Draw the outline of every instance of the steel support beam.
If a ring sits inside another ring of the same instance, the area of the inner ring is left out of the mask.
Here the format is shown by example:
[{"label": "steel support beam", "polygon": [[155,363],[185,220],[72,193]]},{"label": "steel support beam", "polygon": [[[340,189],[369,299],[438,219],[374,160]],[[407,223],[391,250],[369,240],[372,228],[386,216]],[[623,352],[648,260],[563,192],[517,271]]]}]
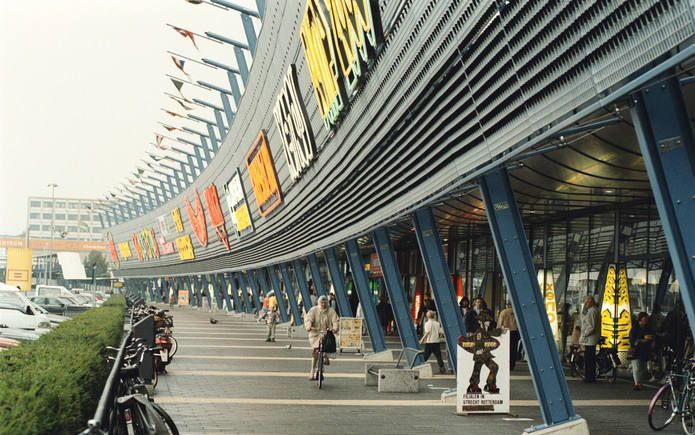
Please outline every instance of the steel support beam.
[{"label": "steel support beam", "polygon": [[218,139],[217,138],[212,124],[206,123],[208,134],[210,137],[213,152],[217,153],[221,144],[222,143],[218,143]]},{"label": "steel support beam", "polygon": [[[212,303],[213,305],[212,296],[209,291],[209,284],[208,280],[207,275],[203,274],[200,279],[201,282],[202,292],[205,297],[207,297],[208,303],[208,308],[212,310]],[[201,306],[203,306],[202,303],[202,299],[201,302]]]},{"label": "steel support beam", "polygon": [[302,325],[302,317],[300,308],[297,302],[295,293],[293,288],[288,266],[285,262],[280,264],[280,269],[285,288],[285,291],[287,295],[294,321],[296,326]]},{"label": "steel support beam", "polygon": [[324,254],[335,293],[340,315],[342,317],[352,317],[353,315],[347,294],[343,274],[339,266],[336,253],[335,248],[331,247],[324,250]]},{"label": "steel support beam", "polygon": [[308,312],[312,307],[312,303],[308,286],[306,279],[305,271],[304,267],[299,259],[295,259],[292,263],[296,280],[298,284],[302,297],[302,302],[305,312]]},{"label": "steel support beam", "polygon": [[695,141],[690,118],[680,83],[674,72],[671,77],[641,90],[635,106],[632,110],[633,121],[660,219],[669,250],[671,260],[691,329],[695,328],[695,226],[691,224],[695,216]]},{"label": "steel support beam", "polygon": [[212,285],[215,296],[215,300],[219,309],[222,310],[223,306],[224,295],[222,293],[220,285],[215,274],[211,274],[209,280]]},{"label": "steel support beam", "polygon": [[[664,260],[662,268],[662,272],[657,286],[655,297],[654,304],[663,307],[663,304],[668,288],[670,277],[673,271],[673,264],[670,258],[666,257]],[[647,263],[647,269],[648,267],[648,261]]]},{"label": "steel support beam", "polygon": [[234,50],[235,54],[239,68],[241,79],[245,89],[246,89],[248,81],[249,70],[243,51],[240,47],[236,46],[235,45]]},{"label": "steel support beam", "polygon": [[[256,297],[254,297],[253,292],[253,288],[247,286],[246,278],[243,271],[240,271],[238,274],[239,281],[241,290],[242,290],[242,294],[245,294],[244,298],[249,307],[253,306],[256,310],[260,310],[261,307],[259,305],[256,301]],[[249,288],[252,292],[250,300],[248,294]],[[249,312],[253,312],[253,308],[251,311],[246,310]],[[249,276],[249,282],[251,277]]]},{"label": "steel support beam", "polygon": [[355,239],[348,241],[345,245],[349,264],[356,290],[361,304],[362,310],[374,352],[379,352],[387,350],[386,346],[383,329],[379,319],[369,286],[368,278],[364,269],[364,263]]},{"label": "steel support beam", "polygon": [[[270,281],[276,297],[282,323],[288,322],[289,320],[287,308],[285,304],[284,296],[274,267],[270,266],[265,269],[270,278]],[[264,271],[260,273],[263,275]]]},{"label": "steel support beam", "polygon": [[[247,288],[243,276],[243,272],[239,271],[236,275],[237,281],[233,279],[229,281],[232,285],[233,290],[235,290],[235,285],[238,281],[238,286],[244,306],[244,310],[248,313],[252,313],[253,309],[252,305],[249,300],[248,295]],[[232,277],[235,277],[234,273],[232,273]]]},{"label": "steel support beam", "polygon": [[455,371],[457,367],[456,352],[459,337],[466,334],[465,323],[459,308],[456,293],[451,278],[433,213],[430,208],[421,208],[414,213],[413,218],[418,245],[425,267],[430,285],[433,292],[438,314],[444,329],[447,344],[448,356],[451,368]]},{"label": "steel support beam", "polygon": [[252,291],[253,299],[255,306],[259,312],[262,308],[263,304],[262,299],[260,296],[260,290],[258,286],[258,278],[255,270],[249,270],[247,274],[248,283]]},{"label": "steel support beam", "polygon": [[198,163],[198,176],[201,174],[205,166],[203,164],[203,159],[200,152],[200,148],[196,146],[195,148],[194,146],[194,152],[196,159]]},{"label": "steel support beam", "polygon": [[[398,329],[400,340],[403,348],[420,349],[416,330],[411,317],[409,305],[405,291],[402,285],[402,277],[397,262],[395,253],[387,229],[382,227],[373,232],[372,237],[376,252],[378,256],[387,290]],[[407,352],[406,356],[409,363],[419,365],[424,363],[424,358],[420,355],[413,355]]]},{"label": "steel support beam", "polygon": [[205,137],[201,135],[200,138],[201,144],[203,148],[204,157],[207,163],[209,164],[209,163],[212,159],[211,153],[207,141]]},{"label": "steel support beam", "polygon": [[231,127],[234,117],[234,113],[231,106],[228,95],[224,93],[220,92],[220,96],[224,110],[226,118],[227,118],[227,124]]},{"label": "steel support beam", "polygon": [[[225,290],[229,286],[231,293],[232,298],[234,302],[234,311],[238,313],[243,312],[243,308],[240,302],[239,296],[236,284],[234,282],[234,278],[232,272],[229,272],[220,274],[220,277],[224,285]],[[233,311],[229,301],[229,292],[227,292],[226,295],[229,311]]]},{"label": "steel support beam", "polygon": [[325,287],[321,278],[320,269],[319,263],[315,253],[310,253],[307,257],[308,262],[317,297],[325,295],[327,296],[327,292]]},{"label": "steel support beam", "polygon": [[516,318],[544,421],[547,426],[554,426],[577,418],[554,340],[532,258],[519,210],[510,183],[506,169],[497,169],[481,177],[480,187],[490,228]]},{"label": "steel support beam", "polygon": [[226,136],[226,129],[223,120],[221,112],[218,110],[214,110],[214,114],[216,121],[217,126],[220,137],[221,144],[224,140]]},{"label": "steel support beam", "polygon": [[195,306],[194,301],[195,301],[194,296],[194,290],[190,276],[186,276],[184,280],[187,285],[187,289],[189,294],[189,305],[191,306]]}]

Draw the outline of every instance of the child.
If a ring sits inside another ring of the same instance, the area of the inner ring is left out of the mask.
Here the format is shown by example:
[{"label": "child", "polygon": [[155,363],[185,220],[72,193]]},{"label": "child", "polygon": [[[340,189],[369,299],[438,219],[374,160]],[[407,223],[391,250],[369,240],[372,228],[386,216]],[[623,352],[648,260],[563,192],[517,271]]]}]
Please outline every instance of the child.
[{"label": "child", "polygon": [[443,332],[440,323],[434,319],[435,316],[435,312],[430,310],[426,312],[427,321],[424,326],[424,333],[420,341],[420,344],[425,344],[425,349],[423,357],[425,362],[429,359],[430,356],[433,352],[438,362],[440,373],[445,373],[445,369],[440,346],[440,338],[443,338]]},{"label": "child", "polygon": [[279,314],[277,305],[270,308],[266,315],[266,323],[268,327],[268,336],[265,342],[275,342],[275,335],[276,327],[279,318]]}]

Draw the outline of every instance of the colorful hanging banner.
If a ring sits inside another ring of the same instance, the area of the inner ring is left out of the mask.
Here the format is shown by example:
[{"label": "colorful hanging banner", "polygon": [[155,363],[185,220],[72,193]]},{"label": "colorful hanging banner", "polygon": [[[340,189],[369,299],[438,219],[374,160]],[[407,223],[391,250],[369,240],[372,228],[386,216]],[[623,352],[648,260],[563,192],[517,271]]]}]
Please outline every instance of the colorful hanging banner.
[{"label": "colorful hanging banner", "polygon": [[607,339],[602,347],[607,348],[617,348],[618,351],[628,351],[630,346],[629,341],[629,336],[632,324],[631,317],[631,311],[626,267],[623,263],[618,265],[610,264],[607,270],[606,279],[603,295],[601,309],[601,335]]},{"label": "colorful hanging banner", "polygon": [[139,237],[138,233],[134,233],[131,239],[135,249],[138,261],[142,262],[144,258],[143,257],[143,252],[139,238]]},{"label": "colorful hanging banner", "polygon": [[308,0],[300,31],[301,40],[320,112],[326,128],[330,130],[337,123],[349,100],[365,77],[368,63],[376,57],[377,48],[384,42],[377,0],[365,0],[358,2],[351,0]]},{"label": "colorful hanging banner", "polygon": [[179,258],[182,260],[190,260],[195,258],[193,247],[190,236],[187,234],[177,238],[176,243],[179,254]]},{"label": "colorful hanging banner", "polygon": [[161,255],[167,255],[172,254],[176,252],[176,250],[174,246],[174,242],[168,242],[165,238],[164,236],[160,235],[158,239],[158,240],[160,247],[160,251]]},{"label": "colorful hanging banner", "polygon": [[120,263],[118,255],[115,244],[111,232],[107,231],[106,236],[110,254],[112,263],[115,269],[120,269]]},{"label": "colorful hanging banner", "polygon": [[300,96],[295,64],[291,64],[285,76],[282,91],[277,99],[274,111],[274,118],[281,136],[290,174],[293,179],[297,180],[310,165],[316,154],[316,147],[313,134],[304,103]]},{"label": "colorful hanging banner", "polygon": [[131,257],[132,257],[132,254],[129,243],[128,241],[124,241],[119,243],[118,246],[121,257],[127,260]]},{"label": "colorful hanging banner", "polygon": [[554,278],[552,272],[539,269],[537,275],[539,286],[541,290],[541,294],[544,294],[544,305],[556,344],[559,342],[559,331],[557,307],[554,286]]},{"label": "colorful hanging banner", "polygon": [[246,163],[248,168],[260,215],[266,216],[281,203],[282,199],[281,193],[270,150],[264,132],[261,130],[254,144],[249,151],[246,157]]},{"label": "colorful hanging banner", "polygon": [[172,213],[172,220],[173,220],[176,232],[181,233],[184,231],[184,228],[179,208],[178,207],[174,209],[173,209],[171,215]]},{"label": "colorful hanging banner", "polygon": [[189,221],[193,229],[194,233],[200,244],[204,247],[208,245],[208,239],[206,221],[202,203],[197,188],[194,191],[195,211],[189,202],[188,198],[184,197],[184,201]]},{"label": "colorful hanging banner", "polygon": [[218,238],[225,246],[228,251],[230,250],[230,246],[226,230],[224,218],[220,204],[216,186],[212,184],[205,190],[204,195],[210,217],[211,224],[215,230]]},{"label": "colorful hanging banner", "polygon": [[239,238],[254,231],[253,223],[249,211],[247,200],[241,180],[241,176],[238,167],[232,178],[225,184],[224,188],[226,195],[226,199],[235,233],[237,238]]}]

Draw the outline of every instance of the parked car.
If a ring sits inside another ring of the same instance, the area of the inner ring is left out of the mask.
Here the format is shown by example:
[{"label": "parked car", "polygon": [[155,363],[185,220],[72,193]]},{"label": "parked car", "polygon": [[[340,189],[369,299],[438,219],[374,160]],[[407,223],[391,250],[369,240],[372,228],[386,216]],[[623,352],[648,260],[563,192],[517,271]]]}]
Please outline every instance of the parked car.
[{"label": "parked car", "polygon": [[58,314],[62,316],[72,317],[89,309],[90,307],[79,304],[79,303],[71,298],[65,297],[51,297],[33,296],[30,300],[39,306],[51,313]]},{"label": "parked car", "polygon": [[32,330],[42,333],[50,331],[51,325],[50,320],[43,314],[32,308],[32,302],[27,299],[22,293],[16,290],[0,290],[0,324],[13,328]]},{"label": "parked car", "polygon": [[32,308],[44,315],[48,318],[53,328],[54,327],[61,323],[65,321],[70,320],[70,318],[62,314],[51,313],[42,307],[38,305],[32,301]]},{"label": "parked car", "polygon": [[20,342],[24,342],[37,340],[41,336],[35,332],[22,329],[10,328],[5,325],[0,325],[0,339],[13,340]]}]

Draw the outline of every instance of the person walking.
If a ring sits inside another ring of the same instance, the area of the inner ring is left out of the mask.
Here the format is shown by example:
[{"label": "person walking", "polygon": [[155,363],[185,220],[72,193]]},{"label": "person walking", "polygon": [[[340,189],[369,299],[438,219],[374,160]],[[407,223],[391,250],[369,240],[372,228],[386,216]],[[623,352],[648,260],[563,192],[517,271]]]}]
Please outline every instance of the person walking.
[{"label": "person walking", "polygon": [[268,327],[268,335],[265,341],[268,342],[275,342],[275,335],[277,323],[279,322],[279,313],[277,304],[270,308],[266,315],[266,323]]},{"label": "person walking", "polygon": [[510,371],[514,369],[518,356],[518,347],[520,339],[520,335],[513,310],[510,301],[507,301],[506,308],[501,311],[498,317],[498,327],[504,329],[509,330],[510,334]]},{"label": "person walking", "polygon": [[171,289],[169,295],[169,304],[170,310],[173,310],[175,301],[175,297],[174,294],[173,289]]},{"label": "person walking", "polygon": [[425,348],[423,358],[426,363],[433,353],[437,360],[439,367],[439,373],[445,373],[445,369],[440,346],[440,339],[444,337],[443,331],[440,323],[435,318],[435,313],[431,310],[426,313],[427,320],[424,326],[424,332],[422,337],[420,340],[420,344],[424,344]]},{"label": "person walking", "polygon": [[314,369],[316,366],[318,356],[320,341],[327,330],[331,330],[334,334],[338,332],[339,324],[339,319],[337,313],[329,306],[328,299],[324,294],[318,298],[318,305],[312,307],[307,313],[305,317],[304,326],[307,332],[310,345],[312,349],[312,363],[310,368],[309,377],[310,380],[317,380],[314,376]]},{"label": "person walking", "polygon": [[637,317],[637,322],[632,328],[629,335],[630,349],[629,354],[632,358],[631,363],[634,383],[633,390],[642,390],[641,381],[645,378],[646,372],[646,363],[649,358],[653,343],[654,333],[649,327],[650,318],[646,312],[640,312]]},{"label": "person walking", "polygon": [[587,295],[584,301],[583,309],[581,315],[581,334],[579,342],[584,348],[585,375],[584,380],[585,383],[596,383],[596,347],[600,338],[600,323],[599,312],[592,296]]}]

